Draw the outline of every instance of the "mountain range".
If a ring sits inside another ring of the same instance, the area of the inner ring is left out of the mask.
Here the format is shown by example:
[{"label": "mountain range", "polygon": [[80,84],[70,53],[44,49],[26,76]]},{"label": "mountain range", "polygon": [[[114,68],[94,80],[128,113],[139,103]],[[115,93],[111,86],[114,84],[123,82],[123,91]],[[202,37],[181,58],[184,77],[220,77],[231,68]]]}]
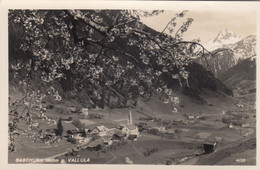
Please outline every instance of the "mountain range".
[{"label": "mountain range", "polygon": [[224,73],[230,68],[234,66],[244,59],[256,56],[256,35],[250,35],[246,37],[242,38],[231,31],[226,29],[221,31],[217,34],[216,39],[210,40],[204,45],[207,50],[211,51],[212,54],[214,54],[214,57],[208,55],[207,60],[207,62],[202,58],[197,59],[196,61],[201,64],[205,67],[208,67],[207,64],[208,61],[210,71],[212,71],[216,77],[220,77]]}]

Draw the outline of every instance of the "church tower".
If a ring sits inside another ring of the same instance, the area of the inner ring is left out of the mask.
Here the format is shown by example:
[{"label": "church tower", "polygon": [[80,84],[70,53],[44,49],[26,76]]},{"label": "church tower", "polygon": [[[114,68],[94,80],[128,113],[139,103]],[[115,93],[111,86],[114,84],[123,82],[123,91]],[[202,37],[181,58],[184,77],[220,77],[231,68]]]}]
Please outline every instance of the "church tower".
[{"label": "church tower", "polygon": [[128,119],[127,124],[132,124],[133,122],[132,118],[131,109],[130,112],[128,116]]}]

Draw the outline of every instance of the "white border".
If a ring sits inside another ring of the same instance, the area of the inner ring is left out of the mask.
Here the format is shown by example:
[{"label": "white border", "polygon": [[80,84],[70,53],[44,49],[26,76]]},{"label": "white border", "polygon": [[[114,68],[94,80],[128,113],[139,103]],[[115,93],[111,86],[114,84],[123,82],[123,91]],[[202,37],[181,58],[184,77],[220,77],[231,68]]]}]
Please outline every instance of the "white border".
[{"label": "white border", "polygon": [[[8,130],[7,126],[8,118],[8,55],[8,30],[7,13],[8,9],[67,9],[97,9],[95,8],[104,9],[154,9],[177,10],[184,10],[182,9],[205,11],[257,11],[257,54],[260,54],[259,48],[260,18],[260,2],[225,2],[221,1],[217,2],[203,1],[140,1],[97,1],[75,0],[41,0],[43,1],[37,0],[0,0],[0,22],[1,20],[0,31],[1,42],[0,51],[0,90],[0,115],[1,113],[0,124],[1,139],[0,142],[0,170],[31,169],[51,169],[55,170],[60,169],[108,169],[137,169],[137,170],[145,168],[154,169],[191,169],[195,170],[222,169],[228,169],[255,170],[260,169],[259,163],[260,165],[259,149],[260,143],[257,139],[257,161],[257,166],[193,166],[195,165],[185,166],[178,165],[174,166],[134,165],[129,166],[127,165],[66,165],[55,164],[51,165],[45,164],[30,164],[26,165],[18,164],[8,164],[7,157],[8,153],[7,148],[7,134]],[[259,115],[258,111],[260,107],[258,103],[260,98],[259,93],[259,74],[257,74],[257,118],[258,120]],[[257,132],[259,132],[259,121],[257,120]],[[260,61],[257,58],[257,65],[258,67]],[[259,140],[259,133],[257,133],[257,138]],[[256,68],[258,73],[260,68]]]}]

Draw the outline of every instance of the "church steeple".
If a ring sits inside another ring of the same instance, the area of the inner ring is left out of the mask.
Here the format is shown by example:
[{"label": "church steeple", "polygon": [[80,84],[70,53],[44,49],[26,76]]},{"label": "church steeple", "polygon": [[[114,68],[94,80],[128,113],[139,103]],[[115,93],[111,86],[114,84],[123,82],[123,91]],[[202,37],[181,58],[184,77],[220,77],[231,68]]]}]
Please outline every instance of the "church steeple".
[{"label": "church steeple", "polygon": [[132,118],[131,109],[130,112],[128,116],[128,120],[127,124],[132,124],[133,122]]}]

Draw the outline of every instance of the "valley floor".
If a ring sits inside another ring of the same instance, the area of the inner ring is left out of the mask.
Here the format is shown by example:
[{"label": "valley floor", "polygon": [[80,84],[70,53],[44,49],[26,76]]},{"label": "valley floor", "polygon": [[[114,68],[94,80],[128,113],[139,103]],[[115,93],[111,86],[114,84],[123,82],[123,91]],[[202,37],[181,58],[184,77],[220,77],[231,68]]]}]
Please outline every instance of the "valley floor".
[{"label": "valley floor", "polygon": [[[118,143],[106,150],[96,151],[91,151],[87,149],[88,143],[79,149],[76,154],[71,154],[71,150],[82,144],[71,144],[63,137],[59,142],[52,144],[47,144],[43,142],[33,142],[32,138],[28,136],[28,133],[36,133],[32,130],[27,130],[27,132],[15,137],[15,142],[16,150],[13,152],[9,152],[9,163],[22,163],[18,161],[25,158],[33,159],[37,158],[41,159],[45,158],[58,160],[52,163],[62,163],[111,164],[124,164],[128,163],[139,164],[171,164],[175,165],[179,164],[192,165],[256,165],[256,132],[255,103],[243,103],[243,108],[239,108],[236,104],[240,102],[242,98],[237,98],[211,95],[207,97],[207,103],[201,104],[194,101],[186,96],[180,95],[182,101],[177,113],[171,113],[168,104],[159,103],[158,99],[154,98],[149,102],[140,102],[136,108],[127,108],[108,110],[92,110],[91,112],[103,114],[102,119],[90,119],[81,115],[68,115],[58,112],[58,108],[66,106],[62,104],[58,105],[51,109],[46,111],[46,115],[53,120],[58,120],[59,116],[65,118],[70,116],[74,119],[79,119],[85,123],[86,128],[92,128],[99,125],[103,125],[109,128],[116,127],[120,124],[126,123],[129,110],[131,110],[134,124],[144,123],[151,128],[160,127],[167,127],[167,132],[157,133],[155,134],[148,131],[142,131],[136,141],[128,140],[122,143]],[[204,154],[203,144],[218,141],[218,143],[215,151],[209,154]],[[44,120],[39,119],[38,122],[41,128],[46,129],[56,128],[56,125],[47,125]],[[63,123],[65,130],[69,130],[76,127],[69,123]],[[18,123],[20,129],[27,129],[26,123],[22,121]],[[22,97],[16,94],[10,94],[11,100],[16,100]],[[148,155],[145,153],[154,148],[158,149]],[[152,120],[144,119],[148,114],[153,118]],[[223,122],[223,117],[232,122]],[[24,109],[20,108],[20,112]],[[10,114],[10,121],[12,117]],[[31,163],[25,161],[24,163]]]}]

